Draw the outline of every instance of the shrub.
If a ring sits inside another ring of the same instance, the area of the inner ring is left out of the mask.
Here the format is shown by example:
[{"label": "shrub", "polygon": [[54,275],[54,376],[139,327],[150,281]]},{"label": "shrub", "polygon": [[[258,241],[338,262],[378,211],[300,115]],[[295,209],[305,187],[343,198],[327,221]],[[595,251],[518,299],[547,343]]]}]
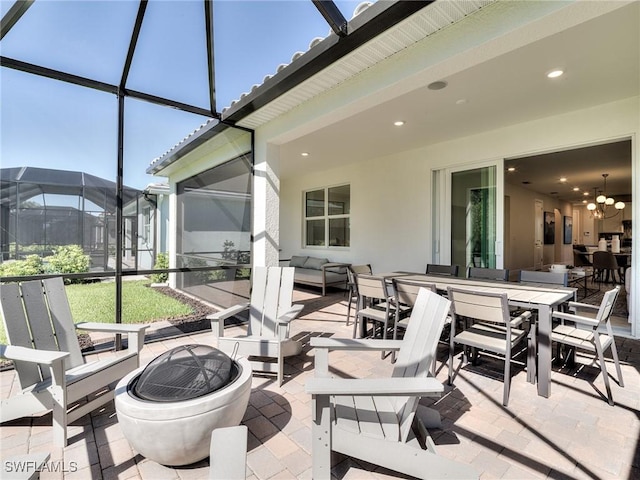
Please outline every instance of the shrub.
[{"label": "shrub", "polygon": [[41,257],[37,255],[28,255],[25,260],[22,260],[0,263],[0,276],[25,276],[42,274],[44,270]]},{"label": "shrub", "polygon": [[68,273],[84,273],[89,271],[90,263],[90,258],[88,254],[87,256],[79,245],[67,245],[54,248],[54,255],[44,258],[48,262],[47,271],[49,273],[59,273],[63,274]]},{"label": "shrub", "polygon": [[[169,269],[169,258],[168,253],[162,252],[157,255],[155,264],[153,268],[156,269]],[[155,283],[162,283],[167,282],[168,278],[168,273],[164,273],[152,274],[150,279]]]}]

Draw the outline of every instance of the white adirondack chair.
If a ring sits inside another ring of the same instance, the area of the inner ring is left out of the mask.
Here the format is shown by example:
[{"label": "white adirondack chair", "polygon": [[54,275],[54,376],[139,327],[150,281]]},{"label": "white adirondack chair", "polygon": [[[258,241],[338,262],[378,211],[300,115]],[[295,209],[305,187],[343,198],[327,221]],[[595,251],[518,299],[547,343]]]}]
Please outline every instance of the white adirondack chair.
[{"label": "white adirondack chair", "polygon": [[[477,478],[478,474],[468,466],[439,456],[427,431],[428,426],[439,426],[439,414],[417,403],[422,396],[439,396],[444,390],[442,383],[429,375],[429,368],[433,362],[439,338],[449,311],[450,301],[423,288],[419,293],[403,340],[341,339],[314,337],[311,345],[315,347],[315,377],[306,382],[306,391],[312,395],[313,411],[312,442],[313,478],[319,480],[331,478],[331,451],[339,452],[408,475],[420,478]],[[330,378],[328,370],[328,355],[330,350],[399,350],[391,378],[363,379],[350,379]]]},{"label": "white adirondack chair", "polygon": [[[115,390],[104,388],[113,384],[139,366],[139,353],[144,343],[144,336],[147,325],[106,324],[83,322],[74,325],[62,277],[0,285],[0,304],[10,345],[0,345],[0,356],[14,361],[22,392],[1,402],[0,421],[4,422],[52,409],[54,444],[65,447],[67,443],[67,425],[113,399]],[[85,362],[77,337],[76,330],[128,333],[128,348],[110,359]],[[94,398],[96,391],[101,393]]]},{"label": "white adirondack chair", "polygon": [[[303,305],[292,305],[292,298],[295,267],[254,267],[252,271],[252,285],[250,302],[234,306],[208,316],[213,333],[218,335],[218,348],[227,353],[233,353],[237,346],[237,354],[249,357],[264,357],[275,358],[276,362],[250,359],[254,371],[277,373],[278,386],[282,385],[284,374],[284,358],[299,354],[303,348],[301,343],[289,337],[289,323],[302,312]],[[240,313],[249,308],[248,334],[234,337],[224,337],[224,320]]]}]

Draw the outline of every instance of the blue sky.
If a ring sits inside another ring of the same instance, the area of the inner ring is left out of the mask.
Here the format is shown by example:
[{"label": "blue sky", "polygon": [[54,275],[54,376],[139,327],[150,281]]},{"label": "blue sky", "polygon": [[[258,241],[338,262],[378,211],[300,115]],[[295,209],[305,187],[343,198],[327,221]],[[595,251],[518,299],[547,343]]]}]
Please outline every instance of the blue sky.
[{"label": "blue sky", "polygon": [[[0,69],[0,161],[2,167],[29,166],[81,171],[115,181],[117,140],[117,99],[112,95],[4,68]],[[113,84],[119,82],[139,2],[124,0],[98,1],[65,1],[37,0],[0,44],[1,55]],[[313,37],[328,35],[330,28],[310,0],[219,0],[214,2],[214,27],[217,111],[221,110],[253,85],[262,83],[265,75],[274,73],[280,63],[289,63],[295,51],[306,51]],[[150,0],[128,82],[128,88],[203,107],[208,107],[203,1],[180,1]],[[151,161],[165,152],[205,122],[206,118],[130,99],[125,104],[124,183],[129,186],[142,189],[149,183],[163,180],[144,173]],[[359,1],[335,1],[349,20]],[[0,12],[3,16],[14,2],[0,0]]]}]

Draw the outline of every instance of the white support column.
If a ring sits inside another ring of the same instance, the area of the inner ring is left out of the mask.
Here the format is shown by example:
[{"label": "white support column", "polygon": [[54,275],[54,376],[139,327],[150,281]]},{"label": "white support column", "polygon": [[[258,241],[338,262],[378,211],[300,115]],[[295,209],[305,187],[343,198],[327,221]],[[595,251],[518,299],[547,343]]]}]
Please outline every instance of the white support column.
[{"label": "white support column", "polygon": [[[182,229],[178,227],[177,196],[177,187],[175,181],[170,182],[169,201],[169,217],[172,227],[169,231],[168,239],[169,259],[169,268],[177,268],[177,245],[178,231]],[[176,273],[170,273],[168,277],[170,288],[177,288]]]},{"label": "white support column", "polygon": [[279,266],[279,217],[280,213],[279,202],[280,183],[279,176],[279,164],[280,150],[278,146],[269,144],[261,140],[258,131],[255,135],[254,156],[253,209],[253,266]]}]

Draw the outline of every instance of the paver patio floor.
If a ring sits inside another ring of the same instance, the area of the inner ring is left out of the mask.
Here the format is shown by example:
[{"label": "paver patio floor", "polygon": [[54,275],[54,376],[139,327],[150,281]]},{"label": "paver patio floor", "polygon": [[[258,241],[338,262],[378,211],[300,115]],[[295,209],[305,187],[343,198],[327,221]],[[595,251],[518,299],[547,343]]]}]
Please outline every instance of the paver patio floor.
[{"label": "paver patio floor", "polygon": [[[578,366],[571,369],[553,369],[551,398],[538,397],[535,386],[526,382],[526,371],[516,368],[513,375],[509,406],[502,407],[502,362],[487,360],[477,367],[461,368],[452,387],[446,386],[447,368],[439,363],[436,377],[445,383],[445,394],[439,400],[422,400],[427,405],[433,405],[443,416],[443,429],[431,431],[440,454],[473,465],[484,479],[498,478],[629,479],[640,477],[640,341],[619,338],[617,342],[622,363],[625,389],[613,382],[614,407],[609,406],[603,396],[604,386],[599,369],[580,356]],[[301,356],[287,359],[285,384],[279,389],[273,377],[254,375],[251,398],[243,422],[249,429],[247,477],[251,479],[311,478],[311,397],[304,392],[305,379],[313,375],[313,351],[306,345],[312,335],[351,336],[352,328],[345,325],[347,298],[340,292],[323,297],[310,290],[295,290],[295,301],[306,304],[302,317],[292,323],[292,335],[306,343]],[[70,426],[70,444],[64,449],[52,447],[51,415],[8,422],[0,426],[0,450],[3,461],[11,456],[42,452],[51,452],[51,460],[41,475],[41,479],[205,479],[209,473],[208,459],[188,467],[170,468],[144,458],[132,449],[118,425],[114,406],[112,401],[105,408],[84,417]],[[330,355],[330,365],[335,375],[361,377],[387,376],[392,368],[389,359],[381,360],[378,353],[353,353],[335,352]],[[336,479],[406,478],[376,466],[334,453],[333,474]],[[208,331],[177,338],[166,338],[144,345],[141,362],[145,364],[167,349],[184,343],[216,344],[213,334]],[[13,370],[0,373],[2,399],[15,387]],[[447,359],[447,346],[440,345],[439,360]],[[229,336],[243,327],[227,329]],[[62,468],[69,472],[48,471]]]}]

